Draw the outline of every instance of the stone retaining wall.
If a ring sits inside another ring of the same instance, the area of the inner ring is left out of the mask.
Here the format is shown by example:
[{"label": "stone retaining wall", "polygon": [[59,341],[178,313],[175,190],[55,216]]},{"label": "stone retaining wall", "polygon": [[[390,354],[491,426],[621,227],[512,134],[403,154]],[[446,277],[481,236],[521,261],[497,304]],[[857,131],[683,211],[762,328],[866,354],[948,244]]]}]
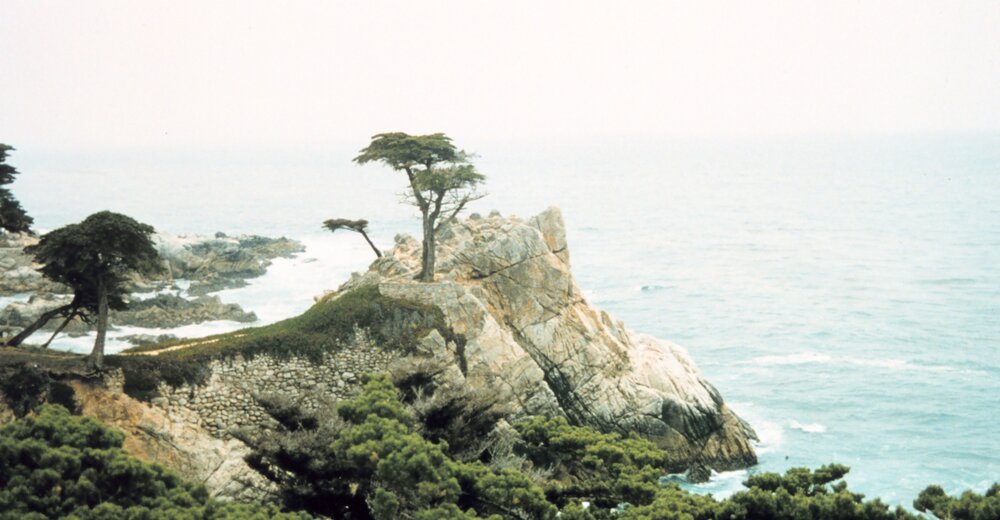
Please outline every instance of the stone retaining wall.
[{"label": "stone retaining wall", "polygon": [[[385,371],[397,355],[377,348],[353,348],[327,354],[319,364],[304,358],[280,359],[265,355],[249,358],[237,357],[209,361],[211,375],[203,384],[195,386],[184,385],[174,388],[161,382],[158,392],[160,397],[152,399],[152,404],[164,410],[170,418],[202,426],[212,435],[219,438],[229,438],[231,430],[239,427],[265,424],[271,420],[253,396],[280,394],[290,396],[308,409],[317,407],[322,401],[332,398],[342,399],[356,394],[360,389],[360,375],[369,372]],[[112,379],[107,382],[109,388],[121,388],[122,382]]]}]

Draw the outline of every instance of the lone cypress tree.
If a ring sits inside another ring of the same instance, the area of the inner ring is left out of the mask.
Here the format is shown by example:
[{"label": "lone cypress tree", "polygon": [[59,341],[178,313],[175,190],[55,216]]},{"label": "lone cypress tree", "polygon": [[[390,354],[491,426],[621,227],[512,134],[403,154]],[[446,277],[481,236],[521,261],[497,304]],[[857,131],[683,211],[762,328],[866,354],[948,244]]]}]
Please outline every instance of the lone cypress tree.
[{"label": "lone cypress tree", "polygon": [[486,177],[479,173],[471,162],[469,154],[453,146],[451,138],[442,133],[413,136],[400,132],[373,135],[369,145],[353,160],[359,164],[379,161],[395,170],[405,172],[410,188],[405,192],[408,202],[421,211],[423,236],[421,273],[416,277],[422,281],[433,281],[435,266],[435,235],[441,224],[450,221],[471,202],[486,196],[476,190]]},{"label": "lone cypress tree", "polygon": [[7,186],[12,183],[19,172],[11,165],[6,163],[8,152],[15,150],[11,146],[0,143],[0,229],[13,233],[29,233],[33,220],[25,211]]}]

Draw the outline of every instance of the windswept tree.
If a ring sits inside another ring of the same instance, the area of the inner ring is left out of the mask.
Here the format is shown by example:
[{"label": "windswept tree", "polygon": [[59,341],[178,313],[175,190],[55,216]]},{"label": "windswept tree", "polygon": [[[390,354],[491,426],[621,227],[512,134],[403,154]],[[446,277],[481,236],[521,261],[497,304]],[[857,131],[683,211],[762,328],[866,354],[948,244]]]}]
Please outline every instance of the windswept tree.
[{"label": "windswept tree", "polygon": [[353,159],[359,164],[380,162],[407,175],[409,187],[405,194],[406,200],[420,210],[422,218],[422,260],[421,271],[417,278],[423,281],[433,281],[435,266],[435,235],[442,224],[451,220],[472,201],[479,199],[486,195],[476,190],[485,179],[470,161],[470,155],[454,146],[451,139],[442,133],[413,136],[400,132],[378,134],[372,137],[371,143]]},{"label": "windswept tree", "polygon": [[361,234],[370,246],[378,258],[382,258],[382,254],[367,235],[367,229],[368,221],[363,219],[354,220],[338,218],[325,220],[323,225],[332,232],[342,229],[353,231]]},{"label": "windswept tree", "polygon": [[7,156],[14,148],[8,145],[0,143],[0,229],[15,233],[30,233],[30,227],[33,221],[23,208],[7,186],[12,183],[19,172],[11,165],[6,163]]},{"label": "windswept tree", "polygon": [[[108,211],[93,214],[78,224],[68,225],[43,235],[38,243],[24,249],[41,265],[40,271],[47,278],[67,286],[74,292],[73,300],[68,305],[42,316],[46,321],[60,315],[69,319],[77,315],[95,324],[97,338],[87,365],[92,369],[102,369],[106,335],[109,323],[109,309],[121,310],[127,307],[125,299],[128,293],[128,281],[133,274],[150,275],[159,272],[163,266],[150,236],[154,233],[153,227],[138,222],[128,216]],[[36,330],[45,324],[36,322],[27,328]],[[24,331],[9,343],[23,341]]]}]

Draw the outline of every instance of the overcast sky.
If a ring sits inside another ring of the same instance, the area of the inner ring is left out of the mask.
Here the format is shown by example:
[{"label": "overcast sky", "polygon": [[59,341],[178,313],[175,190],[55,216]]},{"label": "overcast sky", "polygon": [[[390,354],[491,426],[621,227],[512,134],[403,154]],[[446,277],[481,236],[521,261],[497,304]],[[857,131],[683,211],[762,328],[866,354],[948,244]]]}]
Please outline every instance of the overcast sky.
[{"label": "overcast sky", "polygon": [[0,140],[19,147],[294,146],[349,140],[381,131],[444,131],[456,137],[558,139],[611,135],[622,136],[919,132],[1000,129],[1000,2],[849,2],[527,2],[439,1],[373,2],[184,2],[180,1],[64,2],[0,0]]}]

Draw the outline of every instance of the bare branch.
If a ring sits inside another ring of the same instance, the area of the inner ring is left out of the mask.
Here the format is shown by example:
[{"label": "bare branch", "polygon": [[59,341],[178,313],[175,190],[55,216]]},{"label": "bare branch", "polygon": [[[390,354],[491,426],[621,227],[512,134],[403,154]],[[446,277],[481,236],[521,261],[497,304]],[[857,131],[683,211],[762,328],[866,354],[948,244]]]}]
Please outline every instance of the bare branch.
[{"label": "bare branch", "polygon": [[440,220],[435,227],[435,233],[446,223],[450,222],[455,219],[460,212],[466,207],[468,203],[484,198],[488,194],[485,192],[474,192],[457,195],[456,200],[450,201],[446,207],[446,211],[449,211],[448,215]]}]

